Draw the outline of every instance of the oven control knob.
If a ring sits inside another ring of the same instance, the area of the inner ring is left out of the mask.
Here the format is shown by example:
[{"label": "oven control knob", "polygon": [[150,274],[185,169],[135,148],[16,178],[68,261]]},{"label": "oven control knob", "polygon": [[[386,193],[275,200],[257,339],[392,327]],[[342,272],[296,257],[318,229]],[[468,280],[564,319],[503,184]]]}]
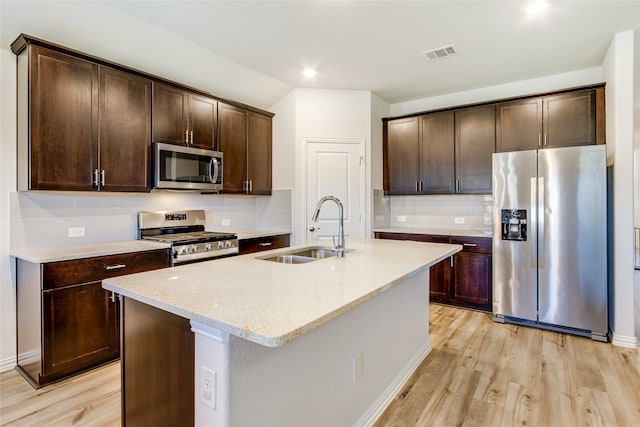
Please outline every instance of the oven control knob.
[{"label": "oven control knob", "polygon": [[230,241],[226,241],[225,243],[225,247],[229,248],[232,247],[232,242]]},{"label": "oven control knob", "polygon": [[198,247],[197,245],[193,245],[191,248],[191,252],[196,252],[198,251]]},{"label": "oven control knob", "polygon": [[212,248],[212,247],[211,243],[205,243],[204,246],[204,250],[207,251],[211,250]]},{"label": "oven control knob", "polygon": [[218,247],[219,249],[224,248],[224,242],[218,242]]},{"label": "oven control knob", "polygon": [[190,253],[190,248],[187,246],[186,246],[181,249],[181,253]]}]

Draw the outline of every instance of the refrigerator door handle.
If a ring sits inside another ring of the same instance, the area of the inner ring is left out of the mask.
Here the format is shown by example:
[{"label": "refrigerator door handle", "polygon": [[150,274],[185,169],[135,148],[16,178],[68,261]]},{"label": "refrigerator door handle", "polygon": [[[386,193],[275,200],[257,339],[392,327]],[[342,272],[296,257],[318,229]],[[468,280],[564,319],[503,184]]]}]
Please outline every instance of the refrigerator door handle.
[{"label": "refrigerator door handle", "polygon": [[538,227],[538,261],[540,270],[545,268],[545,224],[544,217],[545,213],[544,196],[545,196],[544,191],[544,177],[538,177],[538,185],[537,192],[538,196],[537,209],[537,217],[536,219]]},{"label": "refrigerator door handle", "polygon": [[[537,178],[533,176],[530,180],[530,216],[529,221],[533,224],[534,215],[538,214],[537,213]],[[531,268],[537,268],[537,255],[535,251],[530,251],[530,264]],[[532,231],[534,229],[529,229]]]}]

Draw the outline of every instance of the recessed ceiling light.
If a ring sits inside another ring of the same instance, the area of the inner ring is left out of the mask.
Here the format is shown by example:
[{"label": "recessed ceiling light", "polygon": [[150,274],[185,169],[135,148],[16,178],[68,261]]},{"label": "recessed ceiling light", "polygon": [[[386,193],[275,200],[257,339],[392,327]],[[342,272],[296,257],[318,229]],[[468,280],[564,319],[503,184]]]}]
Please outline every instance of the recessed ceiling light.
[{"label": "recessed ceiling light", "polygon": [[526,12],[531,15],[535,15],[540,13],[546,9],[548,5],[548,2],[544,1],[534,1],[529,3],[526,7]]},{"label": "recessed ceiling light", "polygon": [[314,77],[317,73],[317,71],[315,69],[311,68],[307,68],[303,70],[302,73],[305,77]]}]

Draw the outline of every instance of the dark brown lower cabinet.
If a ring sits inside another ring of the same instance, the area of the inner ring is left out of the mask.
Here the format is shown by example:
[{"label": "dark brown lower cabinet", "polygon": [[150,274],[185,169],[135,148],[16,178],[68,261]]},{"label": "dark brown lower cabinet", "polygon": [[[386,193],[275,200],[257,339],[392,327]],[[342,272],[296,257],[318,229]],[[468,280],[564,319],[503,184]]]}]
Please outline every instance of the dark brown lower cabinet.
[{"label": "dark brown lower cabinet", "polygon": [[290,234],[285,235],[267,236],[259,237],[239,240],[239,255],[257,252],[286,247],[290,246]]},{"label": "dark brown lower cabinet", "polygon": [[121,319],[122,329],[121,359],[122,373],[122,425],[128,427],[151,426],[158,427],[193,426],[195,417],[194,401],[195,385],[195,339],[189,320],[128,298],[122,297]]},{"label": "dark brown lower cabinet", "polygon": [[492,238],[430,235],[399,233],[376,232],[374,237],[382,239],[407,240],[427,242],[459,244],[463,246],[462,251],[436,264],[430,268],[430,290],[429,295],[430,301],[445,304],[491,312],[492,308]]},{"label": "dark brown lower cabinet", "polygon": [[117,359],[120,353],[119,324],[119,303],[116,296],[102,288],[102,280],[109,277],[169,267],[169,249],[138,252],[44,263],[36,263],[21,259],[17,259],[17,370],[36,388]]}]

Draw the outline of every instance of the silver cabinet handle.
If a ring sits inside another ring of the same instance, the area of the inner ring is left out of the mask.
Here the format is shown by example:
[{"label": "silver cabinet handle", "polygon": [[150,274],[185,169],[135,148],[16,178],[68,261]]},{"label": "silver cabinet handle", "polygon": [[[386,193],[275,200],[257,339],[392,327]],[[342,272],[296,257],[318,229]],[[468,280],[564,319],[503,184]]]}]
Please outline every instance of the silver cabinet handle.
[{"label": "silver cabinet handle", "polygon": [[189,145],[189,137],[188,135],[189,131],[187,130],[185,130],[185,135],[184,140],[185,144]]},{"label": "silver cabinet handle", "polygon": [[544,137],[544,146],[546,149],[547,145],[547,135],[545,132]]},{"label": "silver cabinet handle", "polygon": [[96,188],[99,184],[99,171],[100,170],[96,169],[93,171],[93,175],[92,180],[94,186],[95,184]]},{"label": "silver cabinet handle", "polygon": [[249,180],[249,192],[252,192],[252,180]]},{"label": "silver cabinet handle", "polygon": [[124,264],[116,264],[114,265],[110,265],[105,267],[105,270],[112,270],[124,268],[127,266]]},{"label": "silver cabinet handle", "polygon": [[450,267],[454,267],[454,256],[450,256]]},{"label": "silver cabinet handle", "polygon": [[458,179],[456,179],[456,182],[455,186],[456,192],[460,191],[460,180]]},{"label": "silver cabinet handle", "polygon": [[101,184],[99,185],[104,186],[105,186],[105,170],[102,170],[101,173]]},{"label": "silver cabinet handle", "polygon": [[193,131],[190,131],[190,144],[192,145],[194,144],[193,135]]},{"label": "silver cabinet handle", "polygon": [[542,147],[541,140],[541,135],[539,132],[538,139],[538,147],[540,148]]},{"label": "silver cabinet handle", "polygon": [[259,245],[257,246],[268,247],[273,245],[273,243],[271,242],[261,242],[257,244]]},{"label": "silver cabinet handle", "polygon": [[479,246],[477,244],[469,243],[463,243],[463,247],[475,247]]},{"label": "silver cabinet handle", "polygon": [[111,291],[109,291],[109,298],[111,301],[111,302],[115,303],[115,292]]}]

